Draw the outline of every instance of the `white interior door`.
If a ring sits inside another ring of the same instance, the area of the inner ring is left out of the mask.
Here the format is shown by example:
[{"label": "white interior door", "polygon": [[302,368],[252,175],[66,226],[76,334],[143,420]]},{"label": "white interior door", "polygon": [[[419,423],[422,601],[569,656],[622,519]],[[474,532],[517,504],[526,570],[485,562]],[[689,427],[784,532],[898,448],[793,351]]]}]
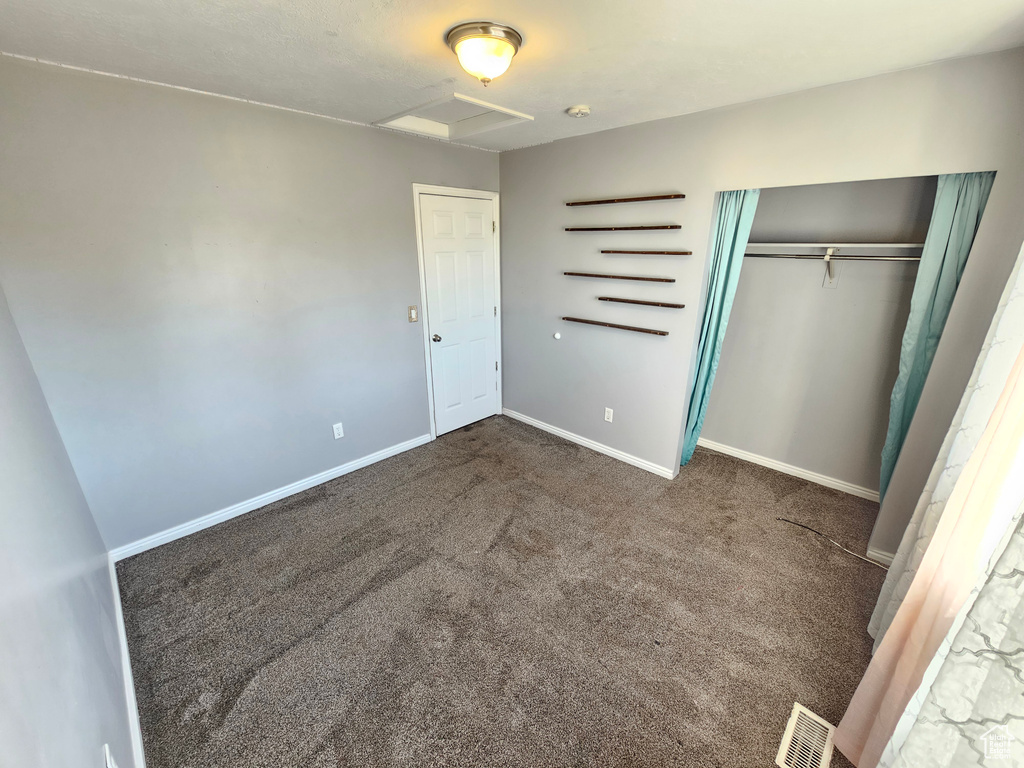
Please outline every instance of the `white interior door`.
[{"label": "white interior door", "polygon": [[419,198],[422,247],[426,296],[426,314],[436,433],[440,435],[498,413],[497,322],[495,287],[494,205],[493,200],[422,194]]}]

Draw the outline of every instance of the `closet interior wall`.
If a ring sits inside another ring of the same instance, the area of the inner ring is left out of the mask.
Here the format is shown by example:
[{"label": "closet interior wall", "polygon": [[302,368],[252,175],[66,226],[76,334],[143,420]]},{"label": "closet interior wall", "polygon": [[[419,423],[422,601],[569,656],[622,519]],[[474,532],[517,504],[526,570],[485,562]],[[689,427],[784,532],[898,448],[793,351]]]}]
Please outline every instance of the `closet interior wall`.
[{"label": "closet interior wall", "polygon": [[[917,262],[835,262],[833,268],[838,277],[832,288],[824,287],[825,266],[821,260],[745,258],[701,439],[873,492],[878,491],[881,450],[888,422],[889,399],[898,369],[900,347],[917,270]],[[918,177],[766,189],[762,190],[749,242],[900,243],[923,242],[927,234],[937,177]]]}]

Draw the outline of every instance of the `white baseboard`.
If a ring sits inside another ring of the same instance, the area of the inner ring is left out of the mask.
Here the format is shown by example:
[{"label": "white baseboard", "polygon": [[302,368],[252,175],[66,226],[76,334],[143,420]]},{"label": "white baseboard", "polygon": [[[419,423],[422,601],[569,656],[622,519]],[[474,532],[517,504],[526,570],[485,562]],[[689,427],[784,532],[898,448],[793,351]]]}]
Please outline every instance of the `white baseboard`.
[{"label": "white baseboard", "polygon": [[870,489],[804,469],[699,437],[697,445],[756,464],[830,488],[837,490],[875,502],[879,502],[879,492]]},{"label": "white baseboard", "polygon": [[578,444],[600,453],[668,479],[673,479],[678,473],[678,468],[674,471],[670,469],[639,458],[589,439],[503,407],[502,413],[507,416]]},{"label": "white baseboard", "polygon": [[175,540],[254,510],[377,462],[425,444],[433,439],[427,434],[387,448],[372,454],[258,496],[128,544],[111,550],[110,556],[115,562]]},{"label": "white baseboard", "polygon": [[888,567],[892,564],[895,554],[869,547],[865,555],[870,559],[883,564]]},{"label": "white baseboard", "polygon": [[134,768],[145,768],[145,760],[140,722],[133,676],[130,660],[127,638],[115,561],[112,555],[108,555],[108,567],[115,608],[115,619],[117,628],[122,666],[122,671],[134,764]]}]

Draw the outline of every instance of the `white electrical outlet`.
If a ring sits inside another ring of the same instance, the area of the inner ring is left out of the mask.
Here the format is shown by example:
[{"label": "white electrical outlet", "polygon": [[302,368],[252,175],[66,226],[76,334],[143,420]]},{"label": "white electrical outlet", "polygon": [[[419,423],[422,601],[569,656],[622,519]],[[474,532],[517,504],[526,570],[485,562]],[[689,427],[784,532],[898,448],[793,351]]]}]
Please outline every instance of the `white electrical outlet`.
[{"label": "white electrical outlet", "polygon": [[118,768],[118,767],[113,757],[108,743],[103,745],[104,760],[104,764],[105,768]]},{"label": "white electrical outlet", "polygon": [[613,422],[613,409],[605,407],[605,413],[604,418],[606,422]]},{"label": "white electrical outlet", "polygon": [[337,439],[344,437],[343,427],[342,423],[338,423],[333,425],[334,438]]}]

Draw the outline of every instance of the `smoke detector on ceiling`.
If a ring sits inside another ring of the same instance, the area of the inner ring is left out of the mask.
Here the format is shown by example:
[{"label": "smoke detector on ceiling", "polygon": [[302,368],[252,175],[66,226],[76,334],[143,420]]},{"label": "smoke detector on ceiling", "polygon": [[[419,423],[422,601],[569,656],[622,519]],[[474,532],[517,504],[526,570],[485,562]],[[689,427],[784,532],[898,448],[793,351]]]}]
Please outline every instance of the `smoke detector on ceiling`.
[{"label": "smoke detector on ceiling", "polygon": [[589,105],[575,105],[566,109],[566,113],[573,118],[584,118],[589,117],[591,113],[591,109]]}]

